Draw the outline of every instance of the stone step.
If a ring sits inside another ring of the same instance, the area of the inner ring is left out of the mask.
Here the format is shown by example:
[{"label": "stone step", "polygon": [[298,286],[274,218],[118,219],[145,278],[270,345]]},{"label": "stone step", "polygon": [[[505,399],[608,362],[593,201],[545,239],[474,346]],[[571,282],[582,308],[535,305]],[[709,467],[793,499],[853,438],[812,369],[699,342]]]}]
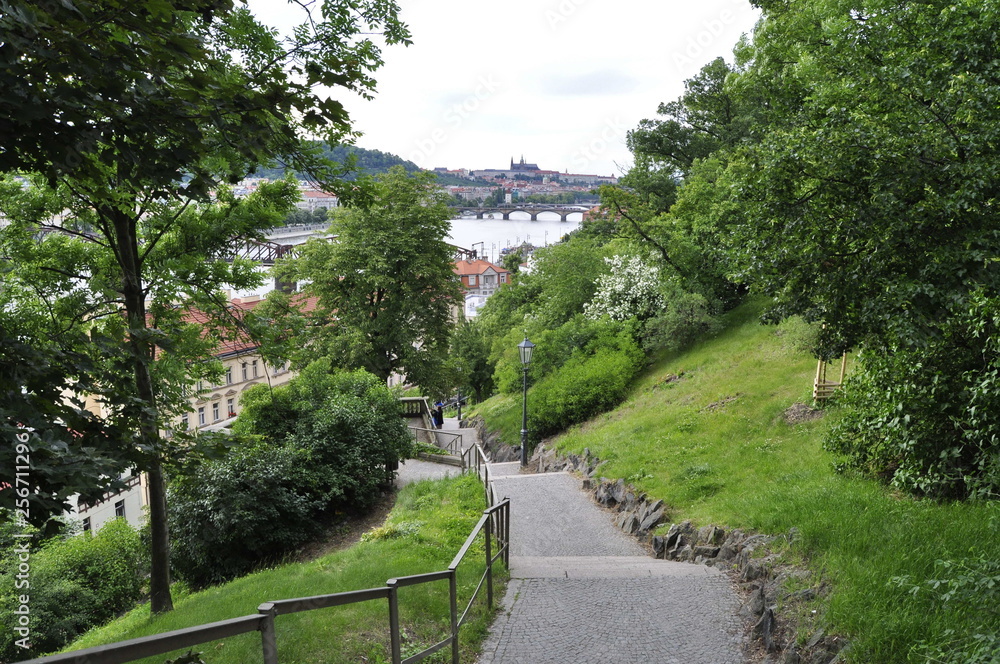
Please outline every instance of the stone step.
[{"label": "stone step", "polygon": [[511,578],[527,579],[532,578],[557,578],[580,579],[667,577],[703,577],[721,574],[718,570],[706,566],[655,559],[649,557],[615,556],[584,556],[564,557],[511,556],[510,561],[510,572]]}]

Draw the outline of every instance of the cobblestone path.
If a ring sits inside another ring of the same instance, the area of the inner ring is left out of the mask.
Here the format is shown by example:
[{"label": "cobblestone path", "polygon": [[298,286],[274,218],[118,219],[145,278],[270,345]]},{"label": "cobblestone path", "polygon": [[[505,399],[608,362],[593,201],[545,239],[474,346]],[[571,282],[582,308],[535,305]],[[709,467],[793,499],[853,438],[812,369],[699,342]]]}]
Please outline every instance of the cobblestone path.
[{"label": "cobblestone path", "polygon": [[615,527],[609,514],[599,508],[579,487],[579,480],[566,473],[519,474],[519,464],[491,464],[497,496],[511,498],[511,578],[500,613],[485,644],[480,664],[743,664],[741,622],[735,617],[740,604],[725,574],[710,567],[652,559],[636,540]]}]

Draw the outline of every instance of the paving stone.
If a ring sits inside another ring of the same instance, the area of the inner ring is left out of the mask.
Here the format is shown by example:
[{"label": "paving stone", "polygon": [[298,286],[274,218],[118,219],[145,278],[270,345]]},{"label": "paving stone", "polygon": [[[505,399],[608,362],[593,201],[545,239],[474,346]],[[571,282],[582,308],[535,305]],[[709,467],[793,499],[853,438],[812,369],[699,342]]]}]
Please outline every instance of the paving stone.
[{"label": "paving stone", "polygon": [[567,473],[520,474],[519,463],[490,465],[496,495],[511,497],[511,577],[502,607],[484,645],[479,664],[632,664],[637,663],[678,664],[743,664],[743,623],[737,616],[740,604],[727,575],[715,568],[655,559],[634,539],[614,526],[615,513],[600,509],[579,487],[579,481]]}]

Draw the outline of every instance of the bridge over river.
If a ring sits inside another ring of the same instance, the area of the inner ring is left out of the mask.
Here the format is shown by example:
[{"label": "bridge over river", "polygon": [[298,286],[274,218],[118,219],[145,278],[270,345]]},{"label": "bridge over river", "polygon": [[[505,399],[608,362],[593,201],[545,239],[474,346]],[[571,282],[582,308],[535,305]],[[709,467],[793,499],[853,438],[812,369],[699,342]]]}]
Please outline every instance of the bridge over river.
[{"label": "bridge over river", "polygon": [[548,213],[558,215],[561,221],[570,221],[570,215],[579,215],[578,221],[582,221],[583,215],[593,208],[589,206],[575,206],[544,204],[507,204],[493,207],[464,207],[456,208],[460,217],[482,219],[489,217],[494,218],[498,215],[502,215],[502,219],[510,220],[511,213],[519,212],[529,215],[531,221],[539,221],[539,214]]}]

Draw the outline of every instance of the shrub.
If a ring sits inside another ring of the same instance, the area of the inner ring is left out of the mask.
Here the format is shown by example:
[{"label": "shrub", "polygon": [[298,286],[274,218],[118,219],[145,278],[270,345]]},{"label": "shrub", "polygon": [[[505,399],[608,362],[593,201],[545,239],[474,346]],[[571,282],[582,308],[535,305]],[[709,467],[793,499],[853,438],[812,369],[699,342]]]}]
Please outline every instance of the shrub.
[{"label": "shrub", "polygon": [[196,588],[228,580],[292,551],[315,535],[326,512],[355,510],[367,507],[391,481],[397,461],[410,455],[412,442],[400,413],[399,403],[390,390],[374,376],[364,371],[349,372],[331,371],[329,360],[316,361],[289,383],[273,390],[253,389],[233,430],[248,440],[224,460],[206,463],[191,476],[177,479],[171,487],[169,497],[171,530],[174,540],[171,560],[178,574]]},{"label": "shrub", "polygon": [[0,635],[0,660],[15,661],[57,650],[86,630],[110,619],[133,606],[142,596],[144,578],[148,567],[141,546],[139,534],[121,518],[106,524],[96,535],[87,534],[52,539],[30,556],[29,588],[17,588],[14,574],[5,575],[0,583],[0,624],[13,627],[18,624],[19,616],[14,613],[20,605],[19,596],[30,596],[30,651],[19,648],[14,641],[21,637],[10,629],[4,629]]},{"label": "shrub", "polygon": [[324,505],[317,487],[318,480],[307,451],[290,447],[259,444],[240,448],[223,461],[206,463],[192,476],[178,479],[171,483],[168,497],[170,530],[172,535],[171,563],[178,575],[195,587],[221,582],[249,572],[261,562],[274,559],[308,540],[318,531],[316,517]]},{"label": "shrub", "polygon": [[664,308],[645,323],[642,334],[642,344],[647,353],[652,353],[663,350],[674,351],[682,348],[702,337],[712,334],[721,327],[721,323],[712,313],[712,306],[702,295],[682,291],[678,289],[666,299]]},{"label": "shrub", "polygon": [[586,420],[619,404],[626,396],[632,379],[644,365],[644,354],[627,332],[622,332],[615,337],[617,347],[602,344],[595,348],[593,354],[582,353],[570,359],[558,370],[535,385],[531,392],[529,403],[530,415],[533,426],[532,434],[535,440],[552,435],[572,425]]},{"label": "shrub", "polygon": [[1000,354],[999,305],[989,301],[982,311],[975,308],[942,324],[942,334],[919,341],[911,338],[863,350],[858,357],[858,369],[847,383],[841,399],[847,413],[839,425],[832,430],[826,444],[829,449],[845,456],[842,469],[855,469],[883,479],[908,492],[939,498],[995,498],[1000,495],[1000,444],[995,433],[1000,430]]}]

